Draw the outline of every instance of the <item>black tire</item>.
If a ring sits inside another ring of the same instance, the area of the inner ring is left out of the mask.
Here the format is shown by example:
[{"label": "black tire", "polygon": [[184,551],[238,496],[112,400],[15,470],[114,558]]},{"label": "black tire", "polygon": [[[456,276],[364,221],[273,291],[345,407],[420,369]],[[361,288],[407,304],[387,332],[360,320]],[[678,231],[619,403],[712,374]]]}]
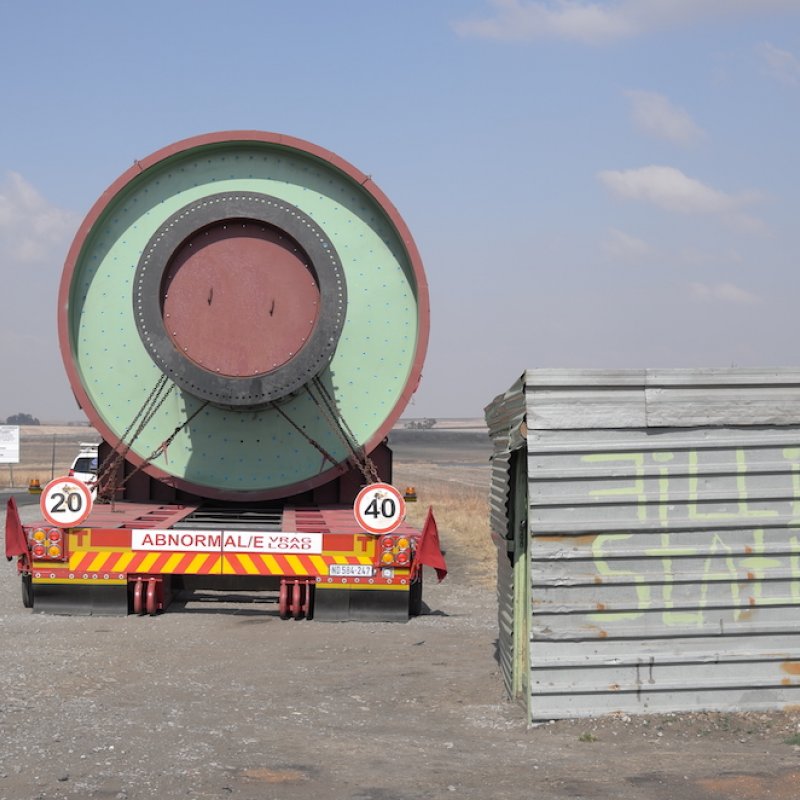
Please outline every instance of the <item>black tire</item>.
[{"label": "black tire", "polygon": [[412,617],[419,616],[422,612],[422,587],[423,589],[421,569],[420,574],[416,580],[412,582],[409,591],[409,616]]},{"label": "black tire", "polygon": [[34,604],[34,599],[32,585],[32,578],[30,574],[23,574],[21,577],[21,590],[23,606],[26,608],[33,608]]},{"label": "black tire", "polygon": [[307,621],[313,620],[314,616],[315,584],[309,584],[306,588],[308,595],[308,611],[305,617]]}]

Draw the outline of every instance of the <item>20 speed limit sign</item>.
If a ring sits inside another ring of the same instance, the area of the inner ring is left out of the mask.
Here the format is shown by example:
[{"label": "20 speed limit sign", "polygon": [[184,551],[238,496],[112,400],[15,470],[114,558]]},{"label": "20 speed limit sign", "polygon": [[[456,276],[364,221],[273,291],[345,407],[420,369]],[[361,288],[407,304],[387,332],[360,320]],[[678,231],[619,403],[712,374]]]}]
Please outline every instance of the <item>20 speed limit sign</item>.
[{"label": "20 speed limit sign", "polygon": [[63,477],[52,480],[45,486],[40,497],[40,509],[45,519],[52,525],[65,528],[79,526],[85,521],[91,512],[93,503],[90,490],[81,480],[71,477]]},{"label": "20 speed limit sign", "polygon": [[360,527],[369,533],[377,535],[389,533],[395,530],[403,522],[406,512],[405,500],[399,491],[394,487],[385,483],[376,483],[367,486],[360,491],[354,503],[354,516]]}]

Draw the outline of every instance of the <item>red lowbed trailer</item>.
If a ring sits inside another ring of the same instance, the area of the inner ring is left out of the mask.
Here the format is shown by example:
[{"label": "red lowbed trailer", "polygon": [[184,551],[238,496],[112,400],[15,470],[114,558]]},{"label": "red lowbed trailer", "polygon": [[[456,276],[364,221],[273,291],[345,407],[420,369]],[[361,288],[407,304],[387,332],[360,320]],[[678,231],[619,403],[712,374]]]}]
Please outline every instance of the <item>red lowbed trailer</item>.
[{"label": "red lowbed trailer", "polygon": [[391,485],[391,452],[384,441],[419,383],[429,327],[427,286],[419,255],[401,216],[369,178],[332,153],[302,141],[275,134],[241,131],[202,136],[177,143],[137,162],[104,193],[82,224],[66,260],[59,299],[59,333],[64,363],[77,400],[101,437],[97,483],[89,488],[69,477],[51,482],[42,493],[43,521],[24,525],[12,500],[7,511],[6,556],[17,558],[25,606],[57,613],[158,613],[181,590],[275,591],[281,618],[406,619],[421,609],[421,564],[446,571],[431,514],[422,533],[405,524],[403,498]]}]

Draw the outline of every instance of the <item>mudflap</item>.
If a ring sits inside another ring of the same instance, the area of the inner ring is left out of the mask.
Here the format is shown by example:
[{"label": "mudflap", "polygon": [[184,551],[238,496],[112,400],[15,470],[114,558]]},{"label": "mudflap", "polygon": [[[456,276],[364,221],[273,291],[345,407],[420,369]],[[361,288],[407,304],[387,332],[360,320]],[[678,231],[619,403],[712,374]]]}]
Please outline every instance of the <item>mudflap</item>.
[{"label": "mudflap", "polygon": [[32,583],[33,613],[44,613],[62,615],[91,616],[126,616],[129,612],[128,590],[127,585],[82,585],[40,584]]},{"label": "mudflap", "polygon": [[418,616],[422,614],[422,591],[423,587],[422,578],[422,571],[420,570],[419,576],[411,584],[409,594],[409,612],[410,616]]},{"label": "mudflap", "polygon": [[407,622],[409,618],[409,592],[405,590],[385,590],[363,589],[356,590],[327,588],[324,584],[317,584],[315,590],[313,615],[316,621],[370,621]]}]

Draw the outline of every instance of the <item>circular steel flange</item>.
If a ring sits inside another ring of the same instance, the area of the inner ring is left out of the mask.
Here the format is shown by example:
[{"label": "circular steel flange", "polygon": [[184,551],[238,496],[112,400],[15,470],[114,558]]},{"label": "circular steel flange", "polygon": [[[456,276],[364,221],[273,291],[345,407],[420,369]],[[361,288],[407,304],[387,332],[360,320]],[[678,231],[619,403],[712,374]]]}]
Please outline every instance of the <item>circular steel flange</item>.
[{"label": "circular steel flange", "polygon": [[187,205],[169,217],[152,236],[140,256],[134,280],[133,311],[140,338],[159,369],[192,395],[228,407],[259,407],[292,393],[320,373],[332,358],[344,324],[347,299],[345,277],[335,247],[321,228],[297,207],[271,195],[244,191],[213,194]]},{"label": "circular steel flange", "polygon": [[[359,445],[370,453],[388,434],[418,385],[429,333],[429,294],[421,260],[409,230],[395,208],[369,176],[330,151],[284,134],[255,131],[221,131],[179,141],[137,161],[111,185],[87,214],[67,255],[59,296],[59,340],[69,380],[79,404],[100,435],[112,444],[127,436],[131,425],[164,372],[140,337],[133,301],[136,268],[151,239],[182,209],[221,192],[269,196],[298,209],[323,230],[338,254],[346,284],[347,309],[336,349],[318,375]],[[186,238],[176,244],[156,291],[157,308],[173,349],[210,375],[242,381],[292,365],[318,324],[322,306],[321,263],[310,246],[286,231],[283,222],[258,221],[250,210],[230,218],[245,231],[231,232],[227,218],[204,226],[189,225]],[[127,451],[126,459],[156,480],[201,497],[251,502],[287,497],[322,486],[346,470],[349,451],[310,392],[295,391],[280,400],[281,408],[208,402],[183,388],[170,394]],[[296,316],[304,316],[302,324],[281,335],[258,335],[263,348],[248,340],[241,354],[232,343],[276,301],[275,314],[292,315],[285,304],[299,291]],[[254,280],[253,292],[236,291],[230,305],[219,284],[229,273],[216,263],[234,261],[241,285]],[[193,329],[193,316],[209,310],[217,314],[205,332]],[[337,463],[322,462],[316,441]],[[169,438],[169,453],[150,457]],[[217,320],[236,323],[224,336]],[[253,267],[249,261],[270,263],[270,270]],[[277,277],[284,288],[263,287]],[[239,316],[228,309],[244,307]]]}]

